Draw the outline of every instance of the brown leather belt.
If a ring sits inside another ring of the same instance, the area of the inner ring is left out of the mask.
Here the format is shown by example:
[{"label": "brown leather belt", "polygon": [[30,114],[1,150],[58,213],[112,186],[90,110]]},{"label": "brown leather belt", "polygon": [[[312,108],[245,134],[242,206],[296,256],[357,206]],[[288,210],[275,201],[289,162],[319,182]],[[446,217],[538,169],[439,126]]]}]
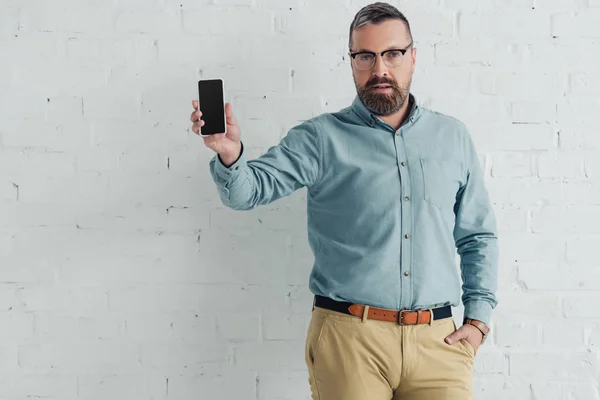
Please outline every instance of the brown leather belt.
[{"label": "brown leather belt", "polygon": [[451,305],[432,309],[410,310],[390,310],[352,303],[336,301],[329,298],[317,295],[315,298],[314,306],[340,312],[358,317],[364,319],[371,319],[392,322],[396,322],[401,325],[430,324],[432,320],[452,317]]}]

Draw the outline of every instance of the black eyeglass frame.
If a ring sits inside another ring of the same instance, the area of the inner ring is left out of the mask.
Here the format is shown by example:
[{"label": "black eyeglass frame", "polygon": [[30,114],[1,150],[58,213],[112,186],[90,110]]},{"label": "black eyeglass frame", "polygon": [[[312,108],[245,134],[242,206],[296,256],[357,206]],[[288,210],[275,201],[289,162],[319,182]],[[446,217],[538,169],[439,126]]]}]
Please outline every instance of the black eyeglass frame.
[{"label": "black eyeglass frame", "polygon": [[[411,42],[408,46],[403,49],[389,49],[382,52],[363,51],[353,52],[349,52],[350,57],[354,60],[357,55],[364,54],[368,54],[373,56],[375,61],[377,55],[381,56],[385,64],[385,60],[384,55],[389,52],[394,52],[392,51],[400,52],[404,58],[407,51],[413,46],[413,42]],[[374,66],[375,62],[373,62]]]}]

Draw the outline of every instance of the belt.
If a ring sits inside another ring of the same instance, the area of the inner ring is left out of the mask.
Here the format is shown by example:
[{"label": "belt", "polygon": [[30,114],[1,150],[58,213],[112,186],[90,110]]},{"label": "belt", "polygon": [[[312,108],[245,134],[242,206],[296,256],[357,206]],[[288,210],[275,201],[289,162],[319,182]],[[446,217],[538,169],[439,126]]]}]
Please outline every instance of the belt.
[{"label": "belt", "polygon": [[393,322],[396,322],[401,325],[430,324],[432,320],[447,318],[452,316],[451,305],[432,309],[410,310],[390,310],[346,302],[342,302],[331,299],[327,297],[316,295],[314,301],[314,307],[318,307],[323,308],[366,319],[370,319]]}]

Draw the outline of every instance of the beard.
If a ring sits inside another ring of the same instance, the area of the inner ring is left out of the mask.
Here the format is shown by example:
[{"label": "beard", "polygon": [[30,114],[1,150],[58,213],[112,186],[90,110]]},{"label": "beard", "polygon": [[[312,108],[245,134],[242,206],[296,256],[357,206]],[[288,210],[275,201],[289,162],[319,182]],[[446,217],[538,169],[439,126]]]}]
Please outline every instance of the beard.
[{"label": "beard", "polygon": [[[411,77],[406,84],[401,86],[395,81],[385,78],[373,77],[361,88],[355,83],[359,97],[367,109],[379,116],[388,116],[400,110],[409,97],[409,92],[411,81]],[[375,85],[380,85],[385,84],[391,86],[392,93],[377,93],[374,88]]]}]

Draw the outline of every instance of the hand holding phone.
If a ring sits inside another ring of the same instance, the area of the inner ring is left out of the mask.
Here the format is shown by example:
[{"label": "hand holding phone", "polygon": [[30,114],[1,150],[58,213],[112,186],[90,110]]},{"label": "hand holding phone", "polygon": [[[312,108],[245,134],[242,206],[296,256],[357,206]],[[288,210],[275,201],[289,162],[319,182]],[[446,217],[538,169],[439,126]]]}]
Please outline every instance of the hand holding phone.
[{"label": "hand holding phone", "polygon": [[198,83],[200,98],[200,103],[193,99],[192,104],[194,110],[190,118],[193,123],[192,129],[194,133],[203,136],[205,145],[220,155],[222,161],[226,166],[234,163],[240,155],[241,149],[241,131],[233,114],[231,104],[228,103],[223,106],[223,93],[221,80],[212,80],[210,81],[201,81]]}]

